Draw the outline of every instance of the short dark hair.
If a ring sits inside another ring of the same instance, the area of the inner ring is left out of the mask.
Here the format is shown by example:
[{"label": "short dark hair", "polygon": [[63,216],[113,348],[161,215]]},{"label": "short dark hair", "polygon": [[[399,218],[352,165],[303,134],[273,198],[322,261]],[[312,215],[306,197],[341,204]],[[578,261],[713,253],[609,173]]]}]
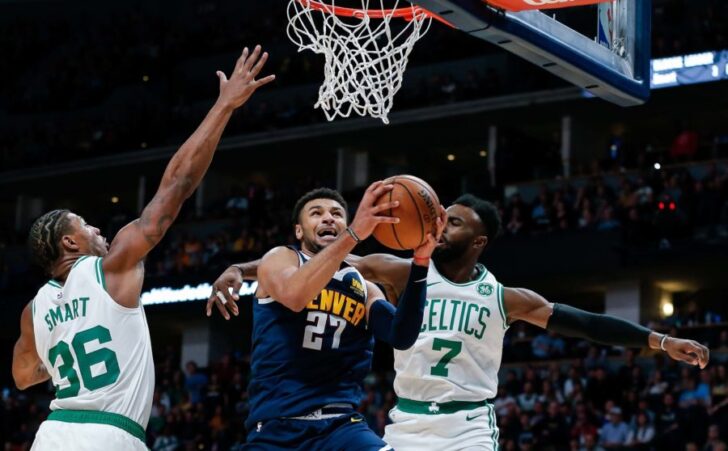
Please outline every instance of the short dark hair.
[{"label": "short dark hair", "polygon": [[475,211],[479,218],[485,230],[490,242],[499,236],[501,229],[501,221],[499,213],[496,207],[491,203],[475,196],[471,194],[464,194],[456,199],[453,204],[465,206]]},{"label": "short dark hair", "polygon": [[33,261],[43,269],[47,274],[51,275],[53,263],[60,257],[60,248],[59,243],[62,235],[68,231],[70,224],[69,215],[70,211],[66,209],[57,209],[46,213],[37,219],[31,227],[28,238],[28,245]]},{"label": "short dark hair", "polygon": [[317,188],[306,193],[300,198],[297,201],[294,207],[292,215],[292,223],[295,225],[300,223],[300,214],[305,204],[314,199],[330,199],[339,203],[348,215],[347,204],[342,195],[338,191],[328,188]]}]

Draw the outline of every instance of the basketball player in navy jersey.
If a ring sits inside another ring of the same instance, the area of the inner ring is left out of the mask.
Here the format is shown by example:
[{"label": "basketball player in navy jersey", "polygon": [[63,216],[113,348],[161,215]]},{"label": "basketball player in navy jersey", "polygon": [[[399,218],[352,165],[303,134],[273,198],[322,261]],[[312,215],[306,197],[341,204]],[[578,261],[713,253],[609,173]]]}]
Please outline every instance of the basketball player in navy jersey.
[{"label": "basketball player in navy jersey", "polygon": [[247,449],[267,449],[334,450],[347,449],[374,450],[391,449],[368,426],[356,409],[361,400],[363,380],[370,370],[375,337],[403,350],[412,346],[418,335],[424,308],[429,260],[444,227],[444,216],[439,218],[437,235],[428,234],[426,243],[415,251],[406,282],[396,308],[386,301],[381,290],[344,261],[358,242],[370,236],[377,225],[399,222],[397,217],[380,216],[392,208],[396,215],[397,201],[375,206],[375,201],[394,187],[377,181],[367,189],[351,225],[347,227],[347,205],[338,192],[323,188],[308,193],[298,200],[293,213],[294,230],[301,247],[275,247],[264,256],[257,270],[259,284],[253,308],[253,348],[251,362],[252,375],[248,390],[250,398],[250,413],[246,421],[248,432]]},{"label": "basketball player in navy jersey", "polygon": [[[448,208],[447,225],[433,256],[428,276],[427,310],[420,334],[414,346],[403,352],[395,350],[395,388],[400,402],[390,414],[394,422],[386,428],[385,440],[399,450],[442,449],[498,449],[498,432],[492,406],[487,400],[496,395],[503,337],[508,326],[518,319],[567,336],[577,337],[608,345],[660,349],[676,360],[704,368],[709,360],[709,349],[697,342],[668,336],[610,315],[598,315],[562,304],[552,303],[529,289],[503,287],[478,261],[486,247],[498,234],[501,222],[494,205],[471,195],[463,195]],[[379,254],[365,257],[350,256],[346,259],[368,279],[381,283],[394,298],[404,289],[410,261],[389,255]],[[258,261],[230,267],[214,284],[220,290],[233,285],[238,291],[243,277],[254,278]],[[487,314],[462,315],[470,310]]]}]

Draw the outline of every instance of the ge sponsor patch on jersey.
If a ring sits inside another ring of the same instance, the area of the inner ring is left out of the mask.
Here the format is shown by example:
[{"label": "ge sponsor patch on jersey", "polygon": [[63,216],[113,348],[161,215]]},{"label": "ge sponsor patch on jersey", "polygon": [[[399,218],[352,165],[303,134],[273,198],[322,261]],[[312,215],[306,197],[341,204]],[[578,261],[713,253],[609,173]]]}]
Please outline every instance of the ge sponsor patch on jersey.
[{"label": "ge sponsor patch on jersey", "polygon": [[477,290],[480,295],[487,296],[491,295],[493,293],[494,289],[493,285],[492,285],[488,283],[481,283],[477,286]]}]

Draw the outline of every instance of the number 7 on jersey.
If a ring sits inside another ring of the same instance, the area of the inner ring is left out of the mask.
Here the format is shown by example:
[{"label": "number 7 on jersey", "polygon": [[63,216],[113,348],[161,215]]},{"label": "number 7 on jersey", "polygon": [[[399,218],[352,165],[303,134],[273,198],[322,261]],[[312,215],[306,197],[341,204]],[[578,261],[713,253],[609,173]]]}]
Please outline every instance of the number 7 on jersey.
[{"label": "number 7 on jersey", "polygon": [[462,351],[462,342],[460,341],[449,340],[438,338],[433,339],[433,351],[441,351],[444,349],[448,350],[435,366],[431,367],[431,375],[445,377],[447,377],[449,373],[447,366],[453,358],[454,358]]}]

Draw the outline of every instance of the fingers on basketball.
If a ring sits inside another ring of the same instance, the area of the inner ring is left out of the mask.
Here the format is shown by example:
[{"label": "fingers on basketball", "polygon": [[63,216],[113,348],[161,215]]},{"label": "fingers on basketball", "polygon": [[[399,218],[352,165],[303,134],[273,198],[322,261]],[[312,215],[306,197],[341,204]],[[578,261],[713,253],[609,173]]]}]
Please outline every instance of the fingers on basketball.
[{"label": "fingers on basketball", "polygon": [[439,238],[440,230],[444,228],[438,221],[442,214],[437,196],[428,184],[421,179],[408,175],[393,176],[383,182],[390,187],[386,195],[377,197],[376,204],[384,204],[395,201],[400,201],[396,214],[400,220],[396,222],[396,227],[376,227],[373,233],[375,238],[383,245],[393,249],[402,250],[410,250],[419,248],[429,242],[428,234],[433,235],[433,241]]},{"label": "fingers on basketball", "polygon": [[371,191],[366,195],[369,195],[372,204],[376,202],[381,196],[393,190],[395,185],[391,184],[386,184],[380,181],[381,182],[376,182],[370,187]]},{"label": "fingers on basketball", "polygon": [[387,202],[375,205],[372,209],[372,213],[374,214],[378,214],[385,211],[390,210],[396,209],[399,205],[399,201],[394,201],[390,202]]}]

